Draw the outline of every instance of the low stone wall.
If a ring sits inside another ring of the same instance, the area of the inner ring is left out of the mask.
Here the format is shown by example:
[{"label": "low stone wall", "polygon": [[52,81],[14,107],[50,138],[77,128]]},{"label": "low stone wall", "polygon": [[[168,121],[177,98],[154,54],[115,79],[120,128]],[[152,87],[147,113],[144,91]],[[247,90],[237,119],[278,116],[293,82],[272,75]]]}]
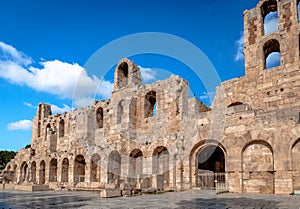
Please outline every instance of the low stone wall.
[{"label": "low stone wall", "polygon": [[50,190],[48,185],[23,185],[7,184],[3,184],[0,186],[0,190],[14,190],[27,191],[31,192],[38,191],[46,191]]}]

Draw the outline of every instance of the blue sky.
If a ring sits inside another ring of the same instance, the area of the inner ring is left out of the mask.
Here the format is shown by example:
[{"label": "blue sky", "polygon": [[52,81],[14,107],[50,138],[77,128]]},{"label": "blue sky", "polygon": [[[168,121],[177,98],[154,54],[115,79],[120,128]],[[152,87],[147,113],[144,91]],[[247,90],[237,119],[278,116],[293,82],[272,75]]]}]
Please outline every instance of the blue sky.
[{"label": "blue sky", "polygon": [[[45,102],[51,104],[55,114],[71,110],[74,104],[72,98],[74,85],[78,85],[77,78],[81,74],[84,78],[82,89],[88,91],[89,87],[95,87],[103,79],[101,91],[97,93],[96,99],[109,98],[113,80],[113,69],[104,69],[110,71],[104,75],[91,74],[83,68],[89,58],[99,49],[105,45],[117,39],[130,34],[146,32],[159,32],[175,35],[190,42],[203,51],[216,69],[222,81],[244,75],[244,63],[241,55],[243,23],[243,10],[254,8],[258,0],[236,1],[185,0],[187,1],[161,0],[146,1],[132,0],[127,1],[117,0],[104,1],[100,0],[45,0],[41,1],[35,0],[22,1],[6,0],[0,2],[0,115],[0,149],[17,150],[30,143],[31,137],[31,121],[35,115],[38,102]],[[153,54],[141,54],[129,58],[142,68],[145,82],[151,82],[175,74],[179,75],[189,81],[192,93],[209,105],[207,95],[214,92],[207,92],[201,83],[187,66],[177,60],[165,56]],[[75,105],[78,107],[89,103],[91,98],[87,99],[83,96]]]}]

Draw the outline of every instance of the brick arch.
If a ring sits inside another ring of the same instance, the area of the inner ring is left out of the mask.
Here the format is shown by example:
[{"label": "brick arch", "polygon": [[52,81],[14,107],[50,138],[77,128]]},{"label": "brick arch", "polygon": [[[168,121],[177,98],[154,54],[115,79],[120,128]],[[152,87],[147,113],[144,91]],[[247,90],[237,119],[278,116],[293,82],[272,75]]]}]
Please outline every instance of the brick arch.
[{"label": "brick arch", "polygon": [[280,66],[282,62],[281,63],[282,58],[281,49],[281,39],[279,35],[280,34],[275,33],[270,35],[265,38],[260,42],[261,50],[258,50],[259,56],[260,57],[262,57],[262,69],[270,69],[268,68],[267,67],[267,59],[269,55],[275,52],[281,53],[280,54],[280,62],[278,66]]},{"label": "brick arch", "polygon": [[227,161],[227,153],[226,149],[224,145],[218,141],[210,139],[211,140],[202,140],[195,144],[191,150],[189,158],[189,171],[190,169],[189,175],[191,187],[195,187],[197,186],[198,170],[198,158],[201,152],[202,151],[206,148],[214,146],[221,149],[224,155],[224,160],[225,166],[224,168],[226,172],[227,168],[226,170]]},{"label": "brick arch", "polygon": [[[242,160],[242,170],[243,176],[242,180],[243,184],[242,183],[243,192],[248,193],[274,193],[275,189],[274,188],[274,154],[272,146],[266,141],[262,140],[254,140],[249,142],[244,145],[241,152]],[[254,182],[261,182],[258,184]]]}]

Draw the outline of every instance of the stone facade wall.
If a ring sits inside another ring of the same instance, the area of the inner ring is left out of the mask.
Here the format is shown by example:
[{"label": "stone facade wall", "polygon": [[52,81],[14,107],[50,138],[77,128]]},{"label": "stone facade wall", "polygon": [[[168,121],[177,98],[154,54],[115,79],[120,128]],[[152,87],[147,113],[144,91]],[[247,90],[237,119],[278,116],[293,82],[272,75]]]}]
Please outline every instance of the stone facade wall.
[{"label": "stone facade wall", "polygon": [[[207,107],[195,98],[189,98],[189,87],[188,82],[178,76],[172,76],[168,79],[150,84],[143,84],[139,68],[131,61],[125,58],[118,63],[114,76],[114,89],[109,100],[95,102],[90,106],[59,115],[52,115],[50,105],[40,103],[33,124],[31,149],[20,150],[14,159],[7,165],[6,170],[14,173],[13,183],[22,184],[47,184],[51,189],[64,188],[106,189],[103,195],[121,193],[128,195],[130,191],[146,189],[169,190],[183,190],[201,186],[200,175],[214,173],[224,173],[224,178],[212,177],[219,183],[224,184],[230,192],[289,194],[300,189],[300,168],[299,164],[300,154],[300,92],[299,27],[296,0],[277,1],[273,0],[261,0],[254,9],[244,12],[245,42],[245,76],[223,82],[216,90],[216,95],[211,107]],[[271,11],[278,11],[278,31],[265,36],[263,26],[264,16]],[[280,66],[269,69],[265,66],[267,54],[280,49]]]}]

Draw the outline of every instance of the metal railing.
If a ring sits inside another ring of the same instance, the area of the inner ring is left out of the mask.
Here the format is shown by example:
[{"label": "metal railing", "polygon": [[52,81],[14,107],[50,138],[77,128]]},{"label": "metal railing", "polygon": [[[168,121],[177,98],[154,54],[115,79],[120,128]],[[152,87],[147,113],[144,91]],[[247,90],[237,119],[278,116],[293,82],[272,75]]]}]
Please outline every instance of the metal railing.
[{"label": "metal railing", "polygon": [[217,193],[227,192],[226,179],[226,173],[216,173],[209,171],[207,171],[199,170],[197,176],[197,187],[201,188],[199,189],[210,190],[216,190]]}]

